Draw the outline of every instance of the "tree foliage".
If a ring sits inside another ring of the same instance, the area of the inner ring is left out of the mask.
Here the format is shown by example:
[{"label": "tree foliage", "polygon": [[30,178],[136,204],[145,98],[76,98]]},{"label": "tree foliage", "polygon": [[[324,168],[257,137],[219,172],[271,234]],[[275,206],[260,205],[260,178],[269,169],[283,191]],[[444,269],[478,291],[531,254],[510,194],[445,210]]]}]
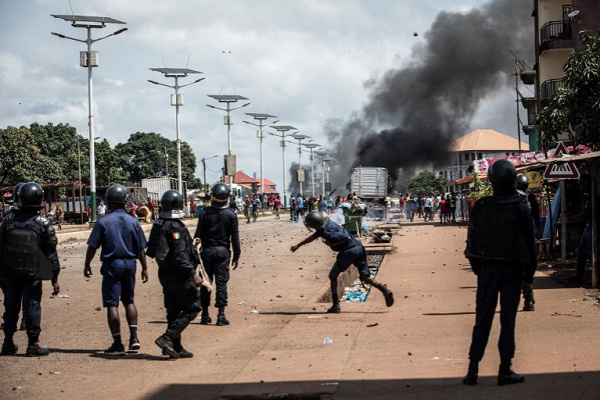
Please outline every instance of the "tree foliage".
[{"label": "tree foliage", "polygon": [[[139,181],[144,178],[167,175],[167,165],[168,167],[168,176],[177,177],[176,141],[171,141],[159,134],[153,132],[149,133],[137,132],[132,134],[126,143],[118,144],[115,148],[117,162],[129,181]],[[194,173],[196,166],[196,159],[188,143],[182,142],[181,149],[182,179],[188,182],[188,187],[192,187],[195,181]],[[165,156],[165,148],[168,155],[168,160]]]},{"label": "tree foliage", "polygon": [[430,171],[422,171],[408,183],[409,192],[413,195],[421,196],[428,195],[438,195],[446,193],[447,183],[446,178],[438,175]]},{"label": "tree foliage", "polygon": [[581,36],[584,50],[571,55],[564,67],[563,88],[559,89],[557,94],[552,100],[548,106],[541,111],[538,121],[544,136],[543,139],[545,143],[557,139],[562,132],[569,132],[570,137],[578,144],[588,145],[595,149],[600,148],[600,136],[597,129],[600,125],[600,71],[600,37],[594,31],[582,31]]}]

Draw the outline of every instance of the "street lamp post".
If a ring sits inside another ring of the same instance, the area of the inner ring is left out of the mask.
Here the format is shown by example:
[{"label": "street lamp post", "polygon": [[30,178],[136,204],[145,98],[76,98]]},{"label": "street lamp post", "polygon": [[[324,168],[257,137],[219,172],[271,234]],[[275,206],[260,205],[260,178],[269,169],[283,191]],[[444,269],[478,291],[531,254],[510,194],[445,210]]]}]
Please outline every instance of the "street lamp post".
[{"label": "street lamp post", "polygon": [[95,162],[94,133],[93,85],[92,72],[92,67],[98,67],[98,53],[91,48],[92,44],[109,37],[117,35],[128,30],[127,28],[123,28],[103,37],[96,39],[91,39],[91,30],[96,28],[100,29],[105,27],[107,23],[120,24],[125,24],[125,22],[107,17],[103,17],[72,15],[51,15],[52,17],[71,22],[72,27],[82,28],[86,28],[87,32],[87,40],[77,39],[54,32],[52,34],[61,38],[67,39],[87,44],[87,51],[80,52],[80,66],[88,68],[88,109],[89,113],[88,118],[89,142],[90,160],[90,185],[92,221],[96,221],[96,183]]},{"label": "street lamp post", "polygon": [[214,158],[218,157],[218,155],[213,156],[208,158],[202,158],[201,161],[203,165],[203,185],[207,187],[205,188],[208,189],[208,186],[206,180],[206,161],[211,159]]},{"label": "street lamp post", "polygon": [[251,103],[247,103],[235,108],[231,108],[231,103],[235,103],[240,100],[247,100],[249,99],[239,95],[207,95],[221,103],[225,103],[227,108],[222,108],[207,104],[208,107],[226,112],[226,116],[224,120],[225,125],[227,125],[228,148],[228,152],[225,158],[225,165],[224,176],[228,176],[230,192],[231,192],[232,182],[231,176],[235,175],[236,171],[236,166],[235,157],[232,153],[231,134],[231,129],[232,121],[230,116],[230,112],[247,106]]},{"label": "street lamp post", "polygon": [[286,133],[291,130],[297,130],[297,128],[290,126],[270,126],[281,134],[277,134],[269,133],[270,134],[281,138],[280,145],[282,148],[282,172],[283,188],[282,188],[284,199],[284,208],[287,208],[286,182],[285,159]]},{"label": "street lamp post", "polygon": [[311,172],[311,179],[312,197],[315,197],[315,192],[314,171],[314,160],[313,149],[317,147],[321,147],[321,145],[313,143],[307,143],[303,145],[308,148],[309,148],[310,152]]},{"label": "street lamp post", "polygon": [[84,215],[83,217],[84,209],[82,202],[82,190],[81,185],[82,187],[81,166],[81,160],[80,141],[80,137],[78,133],[76,137],[77,138],[77,142],[78,162],[78,175],[79,197],[79,206],[80,210],[79,211],[81,219],[80,218],[80,222],[83,226],[84,220]]},{"label": "street lamp post", "polygon": [[150,70],[162,73],[166,78],[175,78],[175,85],[169,85],[150,80],[147,82],[171,88],[175,90],[175,94],[171,96],[171,105],[176,107],[176,140],[177,162],[177,167],[178,189],[182,194],[184,193],[182,176],[181,155],[181,143],[179,117],[179,107],[183,105],[183,95],[179,95],[179,89],[202,81],[204,78],[198,79],[190,83],[183,85],[179,85],[179,78],[185,77],[189,74],[200,74],[201,72],[185,68],[150,68]]},{"label": "street lamp post", "polygon": [[302,140],[310,138],[310,136],[300,134],[297,132],[289,136],[291,137],[297,140],[298,140],[298,149],[299,161],[299,165],[297,173],[297,178],[298,178],[300,194],[303,195],[303,188],[304,176],[302,167],[301,162],[302,144]]},{"label": "street lamp post", "polygon": [[260,167],[261,191],[261,195],[264,195],[264,179],[263,156],[263,140],[265,136],[263,131],[263,127],[271,125],[276,123],[280,121],[275,121],[268,125],[264,125],[264,122],[269,118],[276,118],[275,116],[267,114],[253,113],[246,113],[246,115],[252,116],[256,120],[258,120],[258,124],[246,121],[243,121],[244,123],[256,126],[259,128],[257,136],[260,140]]},{"label": "street lamp post", "polygon": [[322,180],[322,195],[324,199],[325,197],[325,184],[328,179],[327,178],[328,173],[327,171],[329,167],[329,163],[333,162],[335,160],[331,157],[330,157],[329,153],[325,151],[317,151],[314,153],[321,157]]}]

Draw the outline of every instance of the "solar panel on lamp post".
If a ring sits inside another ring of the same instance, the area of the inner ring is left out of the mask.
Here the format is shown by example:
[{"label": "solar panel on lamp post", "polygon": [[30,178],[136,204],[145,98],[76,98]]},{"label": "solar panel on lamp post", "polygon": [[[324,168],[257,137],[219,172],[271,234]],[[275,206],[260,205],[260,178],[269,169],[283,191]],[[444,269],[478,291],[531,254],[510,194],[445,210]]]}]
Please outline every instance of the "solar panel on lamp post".
[{"label": "solar panel on lamp post", "polygon": [[[171,105],[176,107],[176,140],[177,162],[177,169],[178,189],[183,196],[184,192],[182,176],[181,153],[181,141],[179,115],[179,107],[183,105],[183,96],[179,94],[179,89],[202,81],[205,78],[201,78],[187,84],[179,85],[179,78],[187,77],[190,74],[201,74],[201,72],[185,68],[150,68],[150,70],[162,73],[166,78],[175,78],[175,85],[169,85],[150,80],[148,82],[158,85],[167,87],[175,90],[175,94],[171,96]],[[185,203],[187,207],[187,201]]]},{"label": "solar panel on lamp post", "polygon": [[298,140],[298,144],[299,164],[297,174],[299,185],[300,194],[303,195],[303,188],[304,176],[302,166],[301,164],[302,140],[310,138],[310,136],[304,135],[297,132],[289,136],[291,137],[297,140]]},{"label": "solar panel on lamp post", "polygon": [[231,134],[231,129],[232,121],[230,116],[230,112],[248,106],[249,102],[240,106],[235,108],[231,108],[231,103],[235,103],[240,100],[247,100],[249,99],[239,95],[207,95],[221,103],[226,103],[226,108],[222,108],[207,104],[208,107],[226,112],[226,116],[224,121],[227,126],[228,148],[228,152],[225,158],[225,173],[224,175],[228,177],[230,193],[231,195],[232,181],[232,177],[236,172],[236,166],[235,157],[232,153]]},{"label": "solar panel on lamp post", "polygon": [[260,163],[261,195],[264,195],[264,179],[263,156],[263,141],[264,137],[263,127],[271,125],[276,123],[280,121],[274,121],[270,124],[264,125],[264,122],[269,118],[276,118],[276,116],[271,115],[267,114],[253,113],[247,113],[245,114],[251,116],[260,122],[258,124],[246,121],[243,121],[244,123],[256,126],[259,128],[257,135],[260,140]]},{"label": "solar panel on lamp post", "polygon": [[292,126],[270,126],[274,129],[280,134],[274,134],[269,132],[269,134],[273,135],[281,138],[280,145],[282,148],[282,175],[283,185],[282,189],[284,200],[284,208],[287,208],[286,182],[285,161],[286,133],[291,130],[298,130]]},{"label": "solar panel on lamp post", "polygon": [[94,120],[93,97],[93,90],[92,67],[98,67],[98,55],[96,51],[92,51],[91,47],[93,43],[124,32],[129,28],[123,28],[103,37],[96,39],[91,39],[91,30],[104,28],[108,24],[124,24],[126,23],[109,17],[86,16],[76,15],[51,15],[52,17],[71,22],[71,26],[78,28],[85,28],[87,31],[87,40],[79,39],[67,36],[59,33],[53,32],[51,34],[63,39],[67,39],[87,44],[87,51],[80,52],[80,66],[88,68],[88,121],[89,141],[90,163],[90,187],[92,222],[96,220],[97,215],[96,194],[95,150],[94,141]]},{"label": "solar panel on lamp post", "polygon": [[311,182],[312,196],[314,199],[315,195],[315,192],[314,187],[315,189],[314,176],[314,160],[313,149],[319,147],[321,147],[321,145],[313,143],[307,143],[303,145],[308,148],[309,148],[310,152],[311,172]]}]

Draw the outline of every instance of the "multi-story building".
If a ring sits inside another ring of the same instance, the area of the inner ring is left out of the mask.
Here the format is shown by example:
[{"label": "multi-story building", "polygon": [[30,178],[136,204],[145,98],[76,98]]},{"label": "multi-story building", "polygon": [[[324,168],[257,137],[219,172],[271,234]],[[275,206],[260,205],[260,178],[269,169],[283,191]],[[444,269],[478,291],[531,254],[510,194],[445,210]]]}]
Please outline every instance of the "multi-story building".
[{"label": "multi-story building", "polygon": [[518,140],[510,136],[491,129],[479,129],[471,132],[453,141],[451,146],[450,159],[451,165],[446,166],[444,169],[438,170],[438,174],[445,177],[448,182],[447,192],[457,192],[456,181],[471,174],[470,168],[475,160],[515,155],[520,151],[529,151],[529,146],[526,142],[521,142],[520,147]]},{"label": "multi-story building", "polygon": [[584,49],[578,32],[588,29],[597,31],[600,27],[600,1],[596,0],[533,0],[533,13],[535,28],[535,81],[531,82],[532,76],[526,73],[521,75],[523,82],[527,84],[535,83],[535,98],[522,98],[523,105],[528,111],[528,125],[523,127],[524,132],[530,136],[532,151],[540,148],[540,136],[535,121],[537,114],[552,101],[552,98],[562,86],[563,68],[571,54]]}]

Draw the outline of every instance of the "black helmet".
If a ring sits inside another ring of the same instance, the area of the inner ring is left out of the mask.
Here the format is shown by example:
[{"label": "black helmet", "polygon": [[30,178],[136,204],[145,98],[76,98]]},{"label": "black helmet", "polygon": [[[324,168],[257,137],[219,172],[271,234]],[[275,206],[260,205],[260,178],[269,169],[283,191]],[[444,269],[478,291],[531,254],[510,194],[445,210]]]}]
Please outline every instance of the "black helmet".
[{"label": "black helmet", "polygon": [[13,190],[13,206],[18,207],[19,203],[19,197],[18,193],[20,188],[25,184],[25,182],[21,182],[16,185],[15,186]]},{"label": "black helmet", "polygon": [[215,206],[219,207],[220,206],[224,207],[229,199],[230,191],[227,185],[222,183],[220,183],[213,186],[211,190],[211,199]]},{"label": "black helmet", "polygon": [[126,203],[127,193],[127,189],[123,186],[119,184],[113,184],[107,189],[106,194],[106,200],[111,208],[113,208],[113,205],[119,204],[123,205]]},{"label": "black helmet", "polygon": [[518,174],[516,178],[516,188],[518,193],[524,196],[528,195],[527,194],[528,187],[529,185],[529,181],[526,175],[522,174]]},{"label": "black helmet", "polygon": [[509,194],[515,191],[516,177],[516,170],[513,164],[507,160],[497,160],[490,168],[488,174],[488,178],[491,182],[494,194]]},{"label": "black helmet", "polygon": [[44,192],[41,186],[35,182],[22,183],[22,185],[18,191],[19,206],[21,210],[29,209],[40,210],[42,207],[42,203]]},{"label": "black helmet", "polygon": [[162,196],[160,202],[161,206],[160,215],[159,213],[160,218],[169,219],[176,219],[183,218],[185,215],[183,209],[183,200],[182,196],[180,192],[176,190],[167,190]]},{"label": "black helmet", "polygon": [[312,211],[307,214],[305,218],[304,223],[307,228],[318,229],[322,228],[326,225],[329,220],[329,218],[322,213],[318,211]]}]

